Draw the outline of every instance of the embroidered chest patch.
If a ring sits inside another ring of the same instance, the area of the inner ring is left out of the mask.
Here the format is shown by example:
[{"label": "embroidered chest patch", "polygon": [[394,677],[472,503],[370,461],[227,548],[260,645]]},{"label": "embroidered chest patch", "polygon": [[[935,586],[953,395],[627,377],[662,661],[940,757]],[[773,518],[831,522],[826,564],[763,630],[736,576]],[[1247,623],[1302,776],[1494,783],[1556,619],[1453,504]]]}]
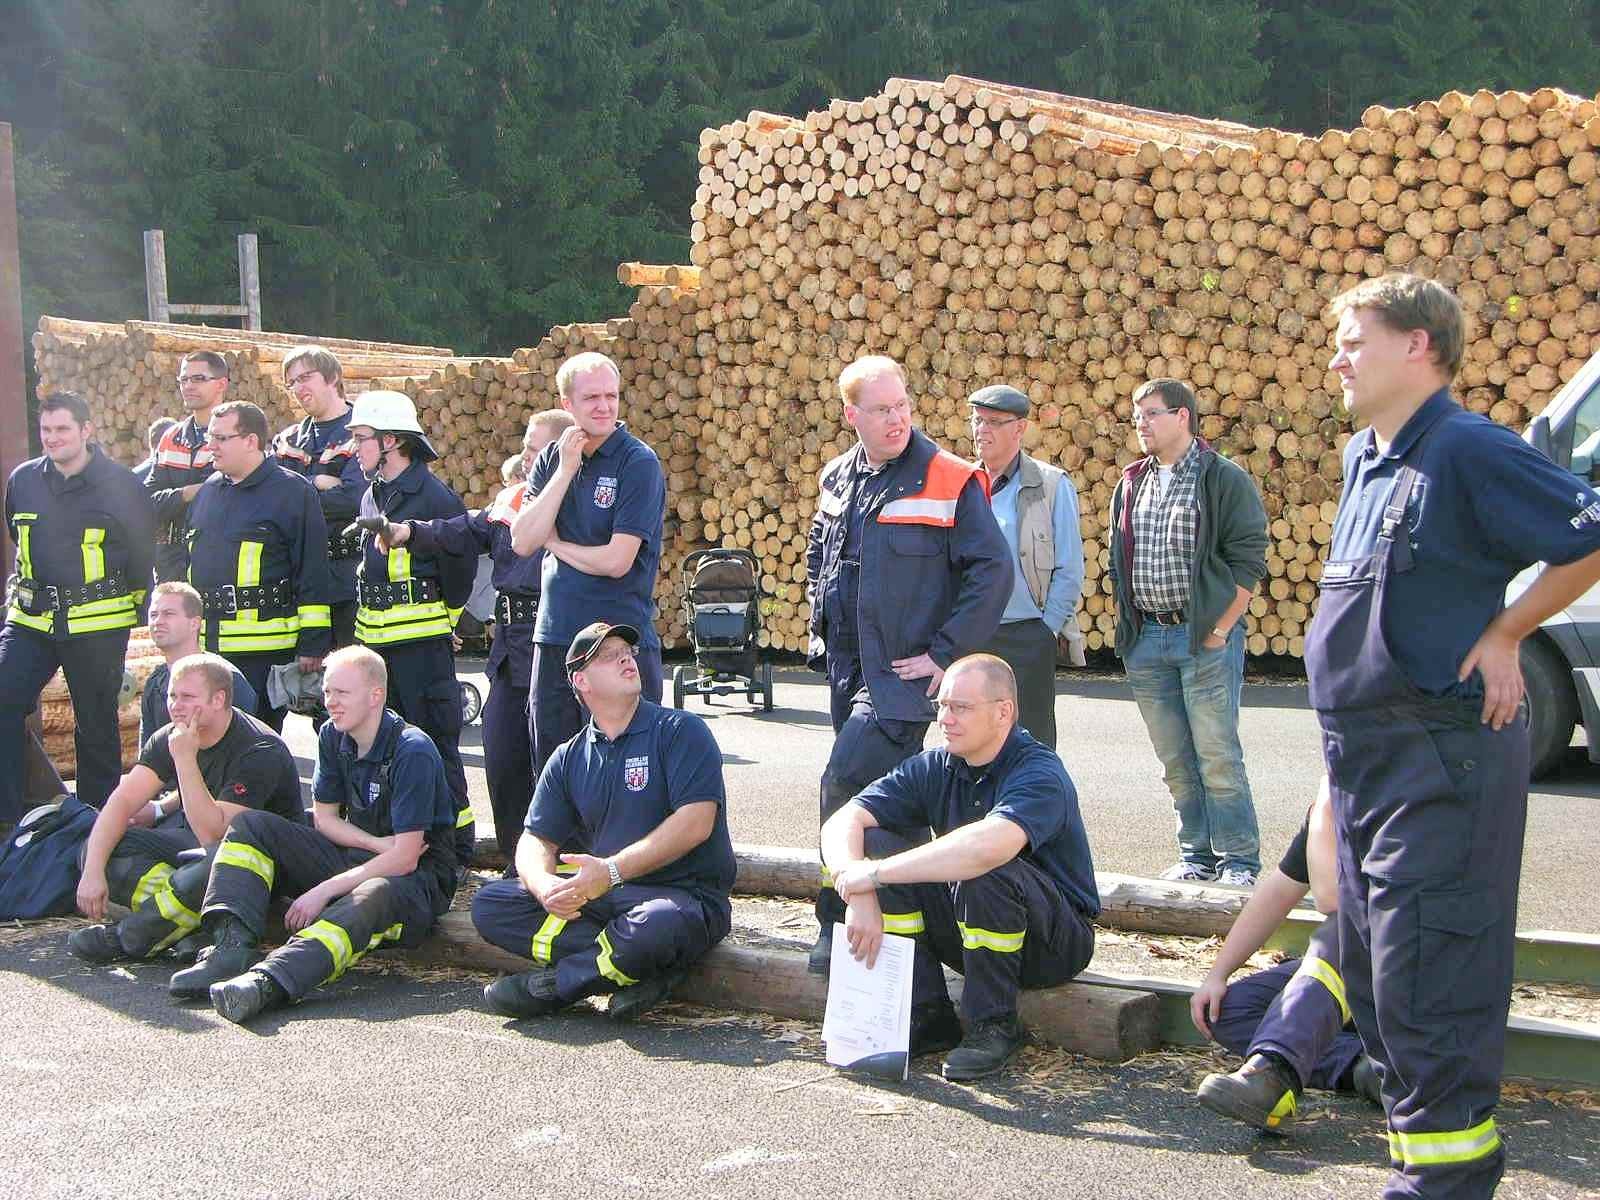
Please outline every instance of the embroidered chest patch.
[{"label": "embroidered chest patch", "polygon": [[624,763],[623,777],[626,788],[630,791],[641,791],[647,786],[649,779],[649,756],[628,757]]},{"label": "embroidered chest patch", "polygon": [[597,479],[593,495],[593,501],[596,507],[602,509],[609,509],[613,507],[616,499],[618,481],[616,477],[610,477],[602,476]]},{"label": "embroidered chest patch", "polygon": [[381,785],[375,780],[368,784],[368,805],[372,806],[376,804],[381,794]]}]

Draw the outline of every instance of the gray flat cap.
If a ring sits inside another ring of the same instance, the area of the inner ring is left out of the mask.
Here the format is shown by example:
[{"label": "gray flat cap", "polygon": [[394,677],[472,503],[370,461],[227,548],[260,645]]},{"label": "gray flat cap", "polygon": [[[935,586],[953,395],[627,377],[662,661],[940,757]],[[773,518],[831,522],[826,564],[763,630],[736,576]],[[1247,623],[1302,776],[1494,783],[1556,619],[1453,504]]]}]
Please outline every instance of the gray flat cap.
[{"label": "gray flat cap", "polygon": [[1030,409],[1030,401],[1026,394],[1007,384],[996,384],[984,387],[974,392],[969,396],[968,403],[974,407],[979,407],[1019,417],[1028,417]]}]

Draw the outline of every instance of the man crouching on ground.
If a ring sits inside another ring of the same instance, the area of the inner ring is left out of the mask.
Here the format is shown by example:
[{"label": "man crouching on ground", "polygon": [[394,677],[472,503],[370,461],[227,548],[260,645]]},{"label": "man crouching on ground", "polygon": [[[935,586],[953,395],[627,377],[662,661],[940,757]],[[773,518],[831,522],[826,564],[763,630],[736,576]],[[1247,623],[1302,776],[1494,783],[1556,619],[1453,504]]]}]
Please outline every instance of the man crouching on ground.
[{"label": "man crouching on ground", "polygon": [[[955,1047],[942,1065],[945,1079],[974,1080],[1000,1071],[1022,1042],[1016,1007],[1020,990],[1066,983],[1087,966],[1094,947],[1092,920],[1100,910],[1093,867],[1073,785],[1059,757],[1017,725],[1017,692],[1013,672],[999,657],[979,653],[954,662],[941,683],[936,713],[947,746],[915,755],[858,794],[822,827],[822,855],[839,895],[849,903],[844,927],[854,956],[872,966],[886,931],[916,939],[910,1048],[913,1055]],[[960,1024],[948,997],[941,962],[964,974]]]},{"label": "man crouching on ground", "polygon": [[501,978],[485,989],[485,1003],[495,1013],[517,1018],[549,1015],[590,995],[613,993],[607,1013],[615,1020],[632,1020],[667,997],[690,965],[729,933],[735,864],[727,824],[720,750],[701,718],[643,700],[634,652],[641,636],[633,627],[595,622],[576,635],[564,659],[572,687],[591,717],[587,726],[553,753],[540,775],[516,854],[516,877],[487,885],[473,897],[472,920],[485,940],[535,962],[535,969]]}]

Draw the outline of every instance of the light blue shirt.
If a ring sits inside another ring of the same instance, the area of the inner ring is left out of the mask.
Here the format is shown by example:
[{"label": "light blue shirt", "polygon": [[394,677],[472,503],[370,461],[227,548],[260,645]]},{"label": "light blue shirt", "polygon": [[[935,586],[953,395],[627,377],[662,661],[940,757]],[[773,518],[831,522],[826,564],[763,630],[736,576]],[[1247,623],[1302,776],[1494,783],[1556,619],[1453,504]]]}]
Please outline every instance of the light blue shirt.
[{"label": "light blue shirt", "polygon": [[1020,490],[1014,472],[1021,468],[1020,461],[1013,464],[1011,481],[992,495],[992,510],[1010,549],[1014,571],[1014,583],[1009,601],[1002,616],[1002,623],[1042,619],[1053,633],[1059,633],[1076,611],[1082,588],[1084,568],[1077,495],[1070,476],[1064,473],[1058,485],[1052,516],[1055,563],[1042,612],[1035,603],[1021,570],[1018,549],[1017,498]]}]

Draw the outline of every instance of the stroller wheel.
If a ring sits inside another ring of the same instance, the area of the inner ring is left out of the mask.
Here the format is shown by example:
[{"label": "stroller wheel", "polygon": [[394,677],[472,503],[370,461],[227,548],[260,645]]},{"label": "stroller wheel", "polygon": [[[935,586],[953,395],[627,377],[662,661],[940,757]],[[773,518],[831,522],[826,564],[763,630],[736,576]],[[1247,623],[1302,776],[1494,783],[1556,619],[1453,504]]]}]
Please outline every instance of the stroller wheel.
[{"label": "stroller wheel", "polygon": [[763,682],[763,711],[771,712],[774,706],[773,691],[773,671],[771,663],[763,663],[761,667]]},{"label": "stroller wheel", "polygon": [[482,710],[482,694],[476,685],[462,680],[460,684],[462,703],[462,715],[463,725],[471,724],[477,720]]},{"label": "stroller wheel", "polygon": [[672,683],[672,703],[675,708],[682,708],[684,703],[685,685],[685,669],[681,666],[673,668]]}]

